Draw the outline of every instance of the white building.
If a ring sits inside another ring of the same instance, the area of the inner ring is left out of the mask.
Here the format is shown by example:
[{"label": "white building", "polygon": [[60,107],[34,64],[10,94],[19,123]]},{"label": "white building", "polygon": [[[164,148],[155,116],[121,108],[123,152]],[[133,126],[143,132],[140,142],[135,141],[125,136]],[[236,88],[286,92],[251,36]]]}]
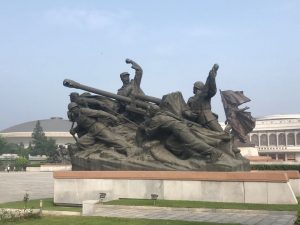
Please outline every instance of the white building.
[{"label": "white building", "polygon": [[300,161],[300,114],[291,114],[287,115],[274,115],[257,118],[256,125],[255,129],[250,133],[250,140],[256,147],[260,156],[269,156],[274,159],[286,161]]},{"label": "white building", "polygon": [[[64,145],[68,143],[73,143],[75,142],[73,138],[70,134],[69,131],[72,125],[72,123],[59,117],[51,117],[53,118],[43,120],[39,120],[44,132],[46,137],[54,139],[58,145]],[[8,143],[13,143],[18,144],[23,143],[25,148],[28,147],[29,143],[32,142],[32,137],[31,137],[33,130],[36,126],[37,120],[35,121],[31,121],[16,125],[0,131],[0,136],[4,138]]]}]

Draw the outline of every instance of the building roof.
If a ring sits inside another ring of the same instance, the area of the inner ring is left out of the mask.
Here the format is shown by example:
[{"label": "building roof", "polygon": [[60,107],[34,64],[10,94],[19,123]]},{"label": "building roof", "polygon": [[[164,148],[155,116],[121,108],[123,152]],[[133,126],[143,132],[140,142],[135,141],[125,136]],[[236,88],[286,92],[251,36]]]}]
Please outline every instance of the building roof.
[{"label": "building roof", "polygon": [[[44,132],[69,132],[70,129],[72,124],[71,122],[60,117],[53,117],[49,119],[39,120],[40,122],[41,127],[42,127]],[[34,127],[35,128],[37,121],[37,120],[34,121],[32,121],[19,124],[0,131],[0,133],[23,132],[33,132]]]},{"label": "building roof", "polygon": [[300,114],[279,114],[275,115],[271,115],[255,118],[258,120],[272,120],[287,119],[300,119]]}]

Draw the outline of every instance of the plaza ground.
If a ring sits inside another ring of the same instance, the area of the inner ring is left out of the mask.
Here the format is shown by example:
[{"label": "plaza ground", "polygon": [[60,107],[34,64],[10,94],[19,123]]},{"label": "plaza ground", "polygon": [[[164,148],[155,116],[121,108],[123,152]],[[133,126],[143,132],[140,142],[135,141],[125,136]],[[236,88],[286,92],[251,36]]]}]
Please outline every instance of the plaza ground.
[{"label": "plaza ground", "polygon": [[28,193],[30,199],[34,199],[53,198],[53,189],[54,181],[53,177],[52,172],[10,172],[11,173],[4,172],[0,172],[0,203],[16,201],[22,201],[25,193]]},{"label": "plaza ground", "polygon": [[[250,211],[226,210],[228,211],[216,211],[212,210],[202,211],[181,210],[177,208],[169,209],[157,209],[147,210],[127,207],[122,209],[112,206],[112,208],[98,208],[94,216],[109,217],[118,217],[122,220],[129,220],[125,218],[156,219],[178,220],[206,222],[249,224],[271,225],[282,225],[293,224],[296,218],[295,213],[274,212]],[[31,199],[36,199],[53,198],[53,184],[54,182],[52,172],[9,172],[11,173],[0,172],[0,203],[16,201],[22,201],[25,193],[27,192]],[[30,222],[30,221],[23,223],[26,224],[36,224],[36,222],[44,220],[57,220],[59,219],[45,217],[40,220]],[[85,217],[80,217],[80,220],[85,220]],[[187,221],[186,224],[190,224]]]}]

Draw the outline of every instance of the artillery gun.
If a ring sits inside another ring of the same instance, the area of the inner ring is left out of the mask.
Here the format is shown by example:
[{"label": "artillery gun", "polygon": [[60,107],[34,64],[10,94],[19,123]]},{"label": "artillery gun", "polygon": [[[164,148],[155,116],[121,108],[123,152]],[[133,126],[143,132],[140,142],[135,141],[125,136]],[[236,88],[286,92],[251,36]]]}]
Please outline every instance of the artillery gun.
[{"label": "artillery gun", "polygon": [[65,79],[62,84],[66,87],[78,89],[86,91],[103,96],[109,98],[123,102],[127,103],[128,104],[132,106],[127,108],[131,109],[136,107],[131,107],[133,106],[137,106],[142,108],[146,110],[152,109],[157,110],[159,109],[159,104],[161,103],[161,99],[154,97],[146,95],[142,95],[138,94],[137,95],[133,95],[130,97],[123,96],[109,92],[98,89],[84,85],[69,79]]}]

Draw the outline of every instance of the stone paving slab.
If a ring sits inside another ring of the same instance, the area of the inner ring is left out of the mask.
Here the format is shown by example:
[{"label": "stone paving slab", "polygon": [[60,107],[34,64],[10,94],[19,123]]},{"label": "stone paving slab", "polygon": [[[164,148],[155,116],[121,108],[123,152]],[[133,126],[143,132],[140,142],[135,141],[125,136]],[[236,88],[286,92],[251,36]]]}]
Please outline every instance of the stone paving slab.
[{"label": "stone paving slab", "polygon": [[217,212],[210,210],[189,210],[177,208],[169,209],[171,208],[157,207],[150,208],[145,209],[145,207],[134,207],[130,206],[126,208],[126,207],[111,206],[107,207],[108,206],[101,206],[97,207],[94,216],[112,217],[129,218],[161,219],[170,220],[193,221],[204,222],[227,223],[231,223],[253,225],[288,225],[293,224],[296,219],[296,212],[279,212],[277,213],[273,211],[269,212],[268,211],[242,210],[234,210],[231,212],[228,210]]},{"label": "stone paving slab", "polygon": [[0,172],[0,203],[16,201],[22,201],[24,196],[25,192],[29,193],[30,199],[53,198],[54,181],[53,177],[52,172],[9,172],[11,173],[4,172]]}]

